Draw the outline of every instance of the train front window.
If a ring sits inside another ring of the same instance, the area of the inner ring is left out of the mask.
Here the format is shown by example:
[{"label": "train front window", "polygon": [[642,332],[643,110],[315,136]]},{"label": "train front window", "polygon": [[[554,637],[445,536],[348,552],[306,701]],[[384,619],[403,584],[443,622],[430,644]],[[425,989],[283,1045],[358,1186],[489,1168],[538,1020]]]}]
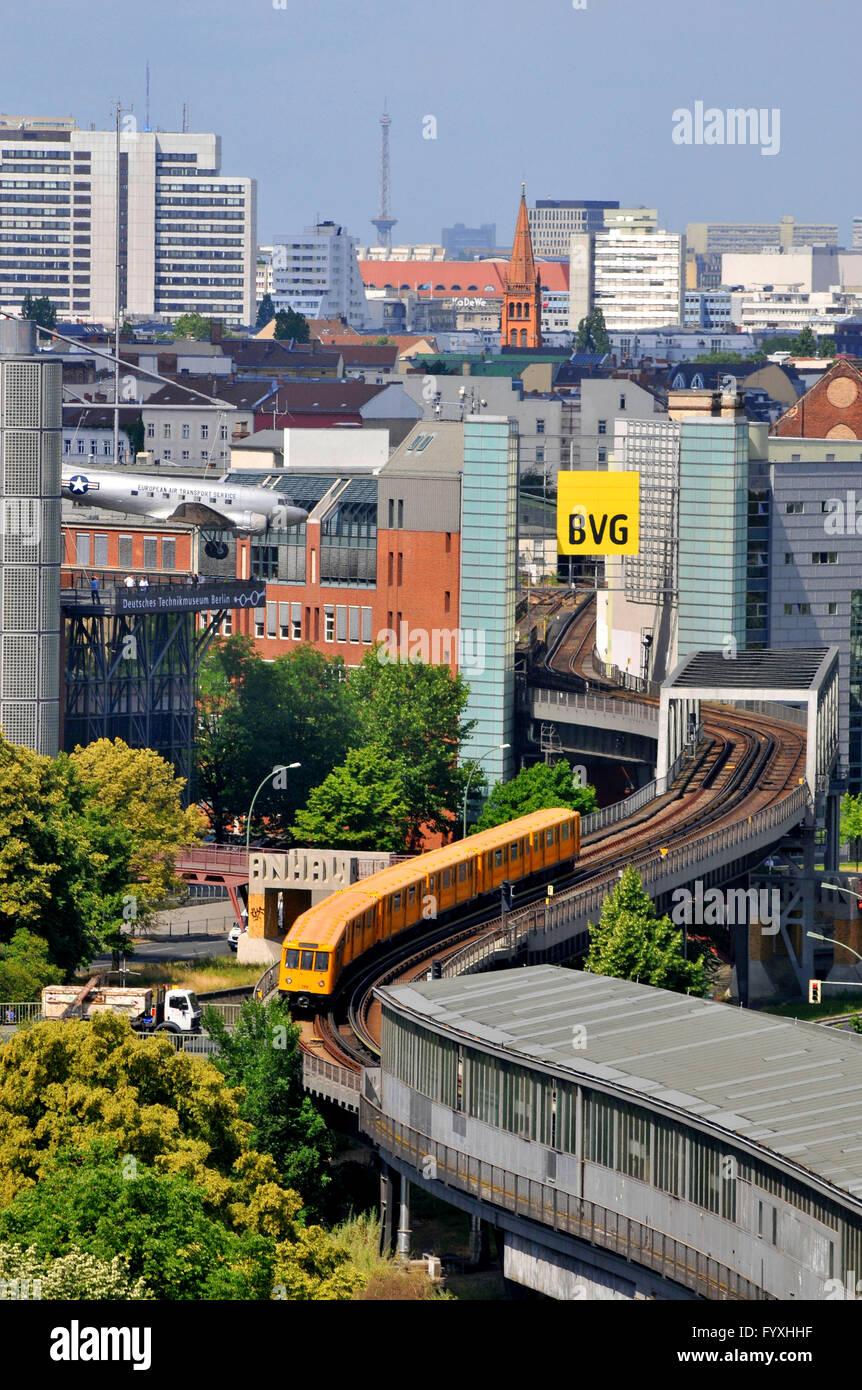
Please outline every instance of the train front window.
[{"label": "train front window", "polygon": [[315,962],[314,969],[318,972],[324,972],[328,969],[330,953],[325,951],[318,951],[315,955]]},{"label": "train front window", "polygon": [[307,949],[303,949],[301,953],[300,969],[312,971],[314,954],[313,950]]},{"label": "train front window", "polygon": [[510,847],[510,861],[514,862],[518,859],[519,851],[518,843],[514,842]]},{"label": "train front window", "polygon": [[468,866],[466,862],[461,862],[458,867],[458,881],[463,882],[467,876]]},{"label": "train front window", "polygon": [[295,949],[287,949],[285,960],[285,965],[287,969],[299,969],[299,951]]},{"label": "train front window", "polygon": [[548,846],[552,845],[554,842],[554,833],[553,829],[548,829],[546,833],[546,842]]},{"label": "train front window", "polygon": [[495,867],[501,867],[503,860],[503,853],[502,849],[498,849],[494,851],[494,859]]}]

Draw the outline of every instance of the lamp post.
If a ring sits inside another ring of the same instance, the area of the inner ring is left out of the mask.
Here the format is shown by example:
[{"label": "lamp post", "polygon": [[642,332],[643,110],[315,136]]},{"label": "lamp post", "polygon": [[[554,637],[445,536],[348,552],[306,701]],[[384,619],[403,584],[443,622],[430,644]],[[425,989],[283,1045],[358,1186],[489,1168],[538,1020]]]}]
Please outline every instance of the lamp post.
[{"label": "lamp post", "polygon": [[255,791],[249,810],[247,821],[246,846],[246,852],[248,857],[250,845],[250,834],[253,809],[258,795],[267,782],[286,770],[291,770],[301,767],[301,762],[295,762],[288,765],[277,765],[265,776]]},{"label": "lamp post", "polygon": [[464,794],[463,807],[463,823],[462,838],[466,838],[467,828],[467,803],[469,788],[474,774],[478,769],[483,761],[494,751],[501,751],[509,748],[512,746],[507,742],[497,746],[490,750],[478,760],[474,760],[473,765],[469,774]]},{"label": "lamp post", "polygon": [[[821,940],[848,951],[862,961],[862,956],[852,948],[844,943],[815,932],[807,931],[806,936]],[[822,886],[835,887],[834,885],[824,885]]]}]

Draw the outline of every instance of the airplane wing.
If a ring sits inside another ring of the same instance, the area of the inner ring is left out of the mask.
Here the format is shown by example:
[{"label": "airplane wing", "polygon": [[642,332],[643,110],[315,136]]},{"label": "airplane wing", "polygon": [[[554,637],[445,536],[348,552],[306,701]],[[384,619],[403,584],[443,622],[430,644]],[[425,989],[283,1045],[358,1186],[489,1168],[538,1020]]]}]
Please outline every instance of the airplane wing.
[{"label": "airplane wing", "polygon": [[[209,528],[233,531],[235,526],[234,521],[226,514],[206,504],[198,502],[182,502],[171,510],[165,510],[163,517],[166,521],[177,522],[181,521],[191,524]],[[151,514],[156,515],[154,509]]]}]

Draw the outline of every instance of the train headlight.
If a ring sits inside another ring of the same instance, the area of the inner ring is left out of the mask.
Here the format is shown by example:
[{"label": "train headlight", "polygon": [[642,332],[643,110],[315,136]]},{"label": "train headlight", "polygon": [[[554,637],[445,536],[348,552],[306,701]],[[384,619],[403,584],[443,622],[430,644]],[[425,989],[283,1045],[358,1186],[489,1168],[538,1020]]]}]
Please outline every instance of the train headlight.
[{"label": "train headlight", "polygon": [[292,984],[292,977],[287,977],[286,979],[286,983],[288,984]]},{"label": "train headlight", "polygon": [[317,981],[320,988],[325,988],[325,981],[321,979],[321,980]]}]

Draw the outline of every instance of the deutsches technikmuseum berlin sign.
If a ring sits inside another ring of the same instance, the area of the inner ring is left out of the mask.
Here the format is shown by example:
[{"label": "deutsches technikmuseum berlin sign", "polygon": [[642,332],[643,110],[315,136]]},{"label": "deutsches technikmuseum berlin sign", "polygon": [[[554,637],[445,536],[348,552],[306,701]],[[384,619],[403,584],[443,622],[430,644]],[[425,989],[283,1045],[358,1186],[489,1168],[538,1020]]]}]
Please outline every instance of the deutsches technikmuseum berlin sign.
[{"label": "deutsches technikmuseum berlin sign", "polygon": [[590,556],[634,555],[639,553],[639,488],[640,478],[638,473],[561,471],[557,476],[558,494],[557,519],[558,550],[560,554]]}]

